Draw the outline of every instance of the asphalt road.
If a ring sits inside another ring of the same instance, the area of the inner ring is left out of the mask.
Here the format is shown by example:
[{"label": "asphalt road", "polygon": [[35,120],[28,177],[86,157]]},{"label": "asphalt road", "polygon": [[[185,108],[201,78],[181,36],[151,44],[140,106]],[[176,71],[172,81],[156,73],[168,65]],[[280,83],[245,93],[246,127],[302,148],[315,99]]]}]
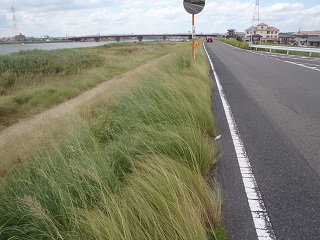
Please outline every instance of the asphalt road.
[{"label": "asphalt road", "polygon": [[187,12],[191,14],[196,14],[200,13],[203,9],[205,7],[198,5],[194,4],[184,3],[184,7]]},{"label": "asphalt road", "polygon": [[[217,41],[212,43],[206,43],[207,49],[212,60],[237,124],[244,145],[248,156],[274,232],[277,239],[320,239],[320,71],[319,59],[264,53],[250,52],[232,47]],[[253,222],[236,155],[228,125],[217,87],[214,81],[215,88],[213,96],[214,104],[214,112],[217,122],[219,134],[223,137],[219,140],[220,150],[223,154],[217,170],[223,196],[223,217],[224,223],[229,233],[228,239],[237,239],[246,240],[257,239],[255,227]]]},{"label": "asphalt road", "polygon": [[253,51],[253,53],[271,58],[278,60],[282,60],[285,62],[290,63],[295,65],[304,67],[315,70],[320,72],[320,58],[307,57],[291,55],[265,52],[257,51],[259,52]]}]

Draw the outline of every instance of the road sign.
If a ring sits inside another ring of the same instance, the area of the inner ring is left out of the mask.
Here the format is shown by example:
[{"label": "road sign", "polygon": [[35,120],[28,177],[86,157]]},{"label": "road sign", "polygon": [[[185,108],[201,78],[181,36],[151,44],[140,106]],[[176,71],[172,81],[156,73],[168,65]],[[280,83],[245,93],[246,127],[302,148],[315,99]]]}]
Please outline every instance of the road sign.
[{"label": "road sign", "polygon": [[203,9],[205,5],[205,0],[184,0],[183,3],[185,10],[189,13],[195,15],[193,14],[197,14],[200,13]]},{"label": "road sign", "polygon": [[196,58],[195,57],[195,45],[194,41],[195,37],[195,30],[194,19],[194,15],[200,13],[203,9],[205,5],[205,0],[183,0],[183,4],[186,11],[190,14],[192,14],[192,59]]}]

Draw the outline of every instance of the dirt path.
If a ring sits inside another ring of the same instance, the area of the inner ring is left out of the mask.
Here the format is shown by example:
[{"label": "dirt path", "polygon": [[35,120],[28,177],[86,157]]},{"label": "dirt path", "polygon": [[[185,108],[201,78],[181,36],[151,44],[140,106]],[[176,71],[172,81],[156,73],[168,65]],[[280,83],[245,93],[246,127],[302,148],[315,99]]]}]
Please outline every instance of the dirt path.
[{"label": "dirt path", "polygon": [[145,71],[157,63],[166,59],[169,55],[157,59],[149,62],[148,64],[141,66],[134,70],[126,73],[111,80],[103,83],[92,89],[82,93],[78,96],[68,101],[43,112],[28,119],[23,119],[18,123],[5,129],[0,132],[0,175],[6,175],[9,168],[13,165],[22,163],[28,154],[33,154],[38,149],[50,147],[53,142],[57,142],[64,138],[73,131],[75,131],[74,127],[76,127],[73,123],[79,115],[79,109],[90,108],[90,105],[102,98],[105,101],[112,101],[118,97],[133,90],[137,86],[139,73]]}]

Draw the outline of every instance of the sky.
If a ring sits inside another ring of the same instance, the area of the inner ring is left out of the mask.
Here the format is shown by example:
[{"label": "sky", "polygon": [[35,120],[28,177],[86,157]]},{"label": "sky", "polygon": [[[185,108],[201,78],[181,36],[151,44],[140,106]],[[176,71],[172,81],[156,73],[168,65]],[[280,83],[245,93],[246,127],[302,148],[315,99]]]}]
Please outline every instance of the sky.
[{"label": "sky", "polygon": [[[139,34],[188,33],[191,29],[191,15],[186,12],[183,6],[183,0],[110,0],[0,0],[0,38],[12,36],[13,25],[11,7],[15,8],[16,23],[21,33],[26,36],[42,37],[46,35],[55,37],[115,34]],[[281,32],[298,32],[299,28],[303,30],[320,30],[320,0],[260,0],[260,22],[279,28]],[[239,32],[243,32],[252,25],[256,0],[207,0],[204,10],[195,16],[195,27],[197,33],[226,33],[228,29],[232,28]]]}]

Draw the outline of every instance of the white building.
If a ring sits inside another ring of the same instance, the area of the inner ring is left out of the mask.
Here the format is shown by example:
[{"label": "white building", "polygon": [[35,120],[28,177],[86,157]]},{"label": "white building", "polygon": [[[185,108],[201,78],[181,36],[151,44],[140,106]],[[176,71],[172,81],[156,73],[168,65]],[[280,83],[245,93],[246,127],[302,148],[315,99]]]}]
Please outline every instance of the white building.
[{"label": "white building", "polygon": [[264,23],[260,23],[255,27],[251,27],[245,30],[245,36],[244,40],[250,42],[252,34],[255,35],[260,35],[260,41],[263,42],[279,42],[279,29],[268,25]]}]

